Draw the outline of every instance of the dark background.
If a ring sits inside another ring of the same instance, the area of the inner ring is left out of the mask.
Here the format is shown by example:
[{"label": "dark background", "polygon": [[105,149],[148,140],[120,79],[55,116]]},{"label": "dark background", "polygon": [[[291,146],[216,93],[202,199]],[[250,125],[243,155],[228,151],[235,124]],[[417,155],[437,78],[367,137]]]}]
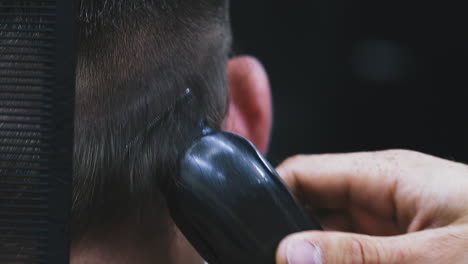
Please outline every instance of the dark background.
[{"label": "dark background", "polygon": [[236,54],[253,54],[263,62],[269,73],[273,91],[275,108],[275,121],[269,157],[274,165],[292,154],[363,151],[396,148],[412,149],[468,163],[468,121],[467,116],[468,80],[467,75],[468,65],[468,23],[462,7],[464,1],[442,2],[428,1],[420,2],[403,0],[381,1],[377,0],[327,1],[232,0],[231,8]]}]

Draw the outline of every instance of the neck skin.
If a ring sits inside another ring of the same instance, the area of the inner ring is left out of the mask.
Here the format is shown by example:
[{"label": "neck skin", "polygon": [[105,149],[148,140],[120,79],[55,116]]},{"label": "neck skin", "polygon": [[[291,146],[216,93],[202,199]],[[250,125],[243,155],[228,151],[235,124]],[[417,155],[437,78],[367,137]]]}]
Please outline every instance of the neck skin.
[{"label": "neck skin", "polygon": [[173,230],[165,235],[157,238],[157,241],[149,242],[150,241],[141,242],[142,239],[137,237],[129,232],[121,231],[118,233],[99,240],[86,238],[72,245],[70,264],[100,264],[104,263],[121,264],[203,264],[204,262],[176,227],[172,227]]}]

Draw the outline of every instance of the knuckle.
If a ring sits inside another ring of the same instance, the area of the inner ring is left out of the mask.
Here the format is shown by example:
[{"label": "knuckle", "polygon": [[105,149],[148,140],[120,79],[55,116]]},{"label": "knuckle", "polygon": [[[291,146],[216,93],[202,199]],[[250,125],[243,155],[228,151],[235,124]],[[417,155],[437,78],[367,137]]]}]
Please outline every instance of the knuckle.
[{"label": "knuckle", "polygon": [[353,238],[351,241],[350,253],[352,257],[352,263],[367,264],[394,263],[390,262],[389,256],[385,256],[383,248],[377,241],[369,241],[364,238],[362,239]]},{"label": "knuckle", "polygon": [[369,263],[368,259],[364,246],[363,242],[360,240],[352,237],[350,246],[349,250],[351,251],[349,253],[352,258],[351,262],[354,263],[365,264]]},{"label": "knuckle", "polygon": [[468,225],[462,225],[458,226],[450,227],[450,231],[444,236],[443,236],[439,239],[447,246],[456,247],[460,246],[464,248],[468,245]]},{"label": "knuckle", "polygon": [[427,161],[426,159],[427,155],[416,151],[403,149],[394,149],[382,151],[377,153],[376,158],[385,164],[390,165],[394,169],[402,166],[406,167],[410,164],[425,162]]},{"label": "knuckle", "polygon": [[284,168],[293,167],[296,165],[294,164],[299,164],[304,163],[307,156],[302,154],[298,154],[288,158],[279,165],[280,168]]},{"label": "knuckle", "polygon": [[420,153],[412,150],[402,149],[393,149],[389,150],[386,150],[381,152],[384,156],[397,157],[397,158],[401,157],[402,158],[411,157],[416,155],[420,155]]},{"label": "knuckle", "polygon": [[392,259],[388,262],[393,263],[405,263],[410,256],[412,255],[411,250],[411,248],[397,248],[393,254],[389,256]]},{"label": "knuckle", "polygon": [[302,154],[298,154],[293,156],[286,161],[288,161],[293,163],[302,162],[306,159],[307,155]]}]

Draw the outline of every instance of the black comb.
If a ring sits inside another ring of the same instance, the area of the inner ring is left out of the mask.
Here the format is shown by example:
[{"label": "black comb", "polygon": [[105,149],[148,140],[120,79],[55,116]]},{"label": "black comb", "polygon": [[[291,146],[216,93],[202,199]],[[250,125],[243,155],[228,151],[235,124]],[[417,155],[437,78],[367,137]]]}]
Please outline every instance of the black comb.
[{"label": "black comb", "polygon": [[0,263],[36,263],[61,264],[69,262],[69,219],[71,199],[74,94],[75,74],[75,20],[74,1],[68,0],[0,0]]}]

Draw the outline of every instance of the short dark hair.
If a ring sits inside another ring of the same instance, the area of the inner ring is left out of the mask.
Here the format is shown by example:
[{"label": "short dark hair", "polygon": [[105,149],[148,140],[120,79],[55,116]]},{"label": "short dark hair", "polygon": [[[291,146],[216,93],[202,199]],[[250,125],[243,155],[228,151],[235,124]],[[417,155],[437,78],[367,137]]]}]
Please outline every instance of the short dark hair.
[{"label": "short dark hair", "polygon": [[[80,0],[79,29],[79,44],[76,89],[74,181],[72,216],[72,237],[75,242],[86,234],[101,235],[122,227],[141,234],[155,233],[154,227],[167,218],[165,202],[161,191],[177,170],[177,158],[190,135],[195,124],[203,119],[215,128],[220,128],[227,111],[227,63],[231,40],[227,0]],[[182,102],[180,107],[174,107],[174,102],[178,100],[187,88],[191,89],[193,96],[191,101]],[[148,125],[166,112],[165,118],[154,128],[148,131]]]}]

